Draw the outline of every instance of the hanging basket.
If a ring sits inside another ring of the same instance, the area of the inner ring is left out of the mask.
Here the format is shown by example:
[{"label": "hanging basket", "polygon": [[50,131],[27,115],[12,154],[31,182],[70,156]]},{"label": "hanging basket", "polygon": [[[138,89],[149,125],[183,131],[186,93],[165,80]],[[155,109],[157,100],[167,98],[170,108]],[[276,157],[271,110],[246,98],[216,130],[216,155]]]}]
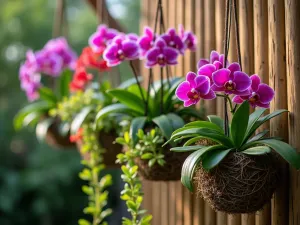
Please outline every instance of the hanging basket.
[{"label": "hanging basket", "polygon": [[[117,137],[115,133],[111,132],[112,133],[108,133],[101,131],[98,136],[98,140],[101,146],[106,150],[104,154],[103,152],[103,162],[107,168],[120,168],[120,165],[115,163],[117,155],[122,152],[122,146],[119,144],[114,144],[114,142],[116,138]],[[77,141],[76,143],[78,150],[80,153],[82,157],[82,158],[87,159],[89,158],[89,154],[87,153],[82,153],[80,150],[83,144],[82,141]]]},{"label": "hanging basket", "polygon": [[75,147],[75,144],[70,142],[69,137],[69,135],[67,135],[63,136],[59,131],[59,123],[60,122],[56,121],[55,122],[51,124],[46,133],[45,140],[47,144],[55,148],[58,148],[63,149],[68,148]]},{"label": "hanging basket", "polygon": [[199,167],[196,171],[194,177],[194,182],[197,188],[197,191],[200,196],[209,203],[214,210],[231,214],[252,213],[262,209],[265,204],[270,201],[275,190],[279,182],[279,172],[278,167],[279,159],[275,153],[257,156],[252,156],[237,152],[232,152],[215,168],[208,172],[203,169],[201,165]]},{"label": "hanging basket", "polygon": [[165,162],[164,166],[162,166],[156,163],[151,167],[149,167],[148,162],[148,160],[144,160],[140,158],[136,158],[136,164],[138,165],[139,169],[139,175],[141,175],[144,179],[154,181],[175,181],[180,180],[181,176],[181,170],[183,163],[189,154],[190,153],[178,153],[172,152],[168,146],[166,146],[164,153],[164,158]]}]

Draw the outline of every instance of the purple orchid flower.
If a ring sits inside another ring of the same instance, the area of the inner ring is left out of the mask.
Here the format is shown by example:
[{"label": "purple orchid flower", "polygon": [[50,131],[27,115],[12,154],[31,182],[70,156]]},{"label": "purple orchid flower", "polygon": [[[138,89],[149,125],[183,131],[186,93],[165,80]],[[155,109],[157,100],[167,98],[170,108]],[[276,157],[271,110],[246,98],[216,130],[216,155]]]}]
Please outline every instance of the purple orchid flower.
[{"label": "purple orchid flower", "polygon": [[19,76],[21,87],[21,89],[24,90],[29,101],[33,101],[39,98],[39,95],[38,90],[41,86],[41,78],[40,74],[36,73],[33,73],[30,67],[28,67],[28,64],[24,64],[20,66]]},{"label": "purple orchid flower", "polygon": [[38,72],[53,76],[59,76],[63,69],[64,63],[63,59],[61,56],[54,52],[51,52],[46,50],[42,50],[36,53],[36,59],[38,67]]},{"label": "purple orchid flower", "polygon": [[[209,60],[207,59],[200,59],[197,64],[197,68],[199,68],[203,66],[204,65],[209,64],[213,64],[215,65],[217,69],[219,69],[223,68],[224,58],[224,54],[220,54],[216,51],[212,51],[210,55],[210,59]],[[229,64],[228,59],[226,65],[228,65]]]},{"label": "purple orchid flower", "polygon": [[274,96],[274,91],[271,87],[266,84],[262,83],[259,76],[255,74],[255,75],[250,76],[250,78],[252,82],[250,89],[249,87],[250,93],[251,94],[244,96],[240,96],[236,95],[232,100],[234,102],[238,104],[240,104],[244,102],[242,101],[248,100],[251,106],[254,108],[257,106],[264,108],[268,108],[270,107],[270,103],[272,100]]},{"label": "purple orchid flower", "polygon": [[167,32],[166,34],[161,35],[161,38],[164,39],[164,40],[168,46],[173,48],[179,51],[180,54],[184,54],[185,47],[183,42],[178,34],[176,34],[176,30],[174,28],[170,28]]},{"label": "purple orchid flower", "polygon": [[130,39],[130,38],[123,35],[118,35],[113,39],[111,43],[105,50],[103,54],[103,58],[107,61],[109,67],[118,65],[125,60],[133,60],[138,58],[139,56],[139,48],[137,42]]},{"label": "purple orchid flower", "polygon": [[245,96],[250,94],[249,88],[251,84],[251,80],[247,74],[243,72],[239,71],[232,72],[231,70],[223,68],[223,69],[218,70],[212,74],[212,78],[214,83],[211,87],[213,91],[220,92],[224,92],[227,94],[233,94],[241,96]]},{"label": "purple orchid flower", "polygon": [[96,32],[90,36],[89,40],[89,44],[93,51],[97,53],[103,53],[103,52],[108,44],[109,44],[108,42],[110,41],[118,35],[119,33],[117,30],[109,28],[105,25],[99,25]]},{"label": "purple orchid flower", "polygon": [[155,37],[154,33],[150,27],[145,27],[144,30],[144,34],[139,38],[138,42],[140,49],[142,58],[143,57],[145,57],[145,56],[149,50],[153,47],[154,43],[154,39]]},{"label": "purple orchid flower", "polygon": [[177,62],[178,53],[174,48],[168,47],[164,39],[160,38],[156,40],[156,41],[153,48],[149,50],[146,56],[146,67],[149,68],[150,68],[156,65],[157,64],[162,67],[166,66],[167,65],[175,65],[179,62]]},{"label": "purple orchid flower", "polygon": [[216,94],[211,89],[210,83],[210,79],[206,76],[199,75],[198,77],[194,72],[189,72],[186,77],[186,81],[182,82],[177,88],[176,91],[176,95],[180,100],[184,101],[184,107],[186,107],[190,106],[199,102],[201,98],[203,99],[210,100],[216,98]]},{"label": "purple orchid flower", "polygon": [[181,38],[183,43],[184,43],[184,48],[192,51],[196,51],[197,39],[193,32],[189,31],[185,31],[183,25],[180,24],[179,26],[179,30],[180,38]]},{"label": "purple orchid flower", "polygon": [[73,69],[75,68],[76,60],[77,60],[77,56],[76,54],[69,45],[67,41],[64,37],[58,37],[60,38],[53,39],[47,42],[43,50],[46,51],[50,52],[49,53],[49,55],[51,55],[50,53],[55,53],[61,57],[63,62],[62,70],[63,69],[68,68]]}]

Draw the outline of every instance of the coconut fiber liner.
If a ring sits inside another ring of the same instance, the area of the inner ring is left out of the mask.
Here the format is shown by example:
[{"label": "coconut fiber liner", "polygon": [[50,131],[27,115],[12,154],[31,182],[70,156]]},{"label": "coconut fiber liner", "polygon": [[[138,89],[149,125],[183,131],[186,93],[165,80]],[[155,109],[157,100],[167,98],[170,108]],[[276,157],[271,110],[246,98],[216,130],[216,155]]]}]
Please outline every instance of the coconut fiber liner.
[{"label": "coconut fiber liner", "polygon": [[265,204],[271,199],[279,181],[279,172],[278,167],[279,159],[275,153],[257,156],[251,156],[238,152],[232,152],[215,168],[208,172],[203,169],[201,165],[195,172],[194,181],[197,188],[197,193],[207,201],[214,210],[231,214],[244,213],[253,213],[262,209]]},{"label": "coconut fiber liner", "polygon": [[[120,165],[115,163],[117,154],[121,153],[122,151],[122,146],[119,144],[114,144],[114,142],[116,138],[116,134],[112,133],[100,132],[98,136],[98,140],[100,144],[105,150],[105,151],[103,154],[103,162],[107,168],[118,168],[121,166]],[[82,143],[83,142],[79,141],[77,142],[76,142],[78,150],[80,151],[82,144]],[[83,158],[86,159],[88,159],[89,155],[88,153],[83,154],[80,152],[81,153]]]},{"label": "coconut fiber liner", "polygon": [[171,181],[180,180],[181,176],[181,171],[183,163],[187,157],[190,153],[178,153],[170,151],[170,148],[166,147],[164,151],[164,156],[165,154],[164,160],[166,161],[164,165],[165,166],[162,166],[157,163],[156,163],[151,167],[148,166],[148,160],[144,160],[140,158],[136,158],[136,164],[138,165],[139,169],[139,175],[148,180],[157,181]]},{"label": "coconut fiber liner", "polygon": [[73,147],[75,146],[73,142],[72,144],[69,139],[69,135],[63,136],[59,133],[59,124],[60,123],[56,122],[52,124],[47,131],[46,136],[46,140],[47,144],[56,148],[68,148]]}]

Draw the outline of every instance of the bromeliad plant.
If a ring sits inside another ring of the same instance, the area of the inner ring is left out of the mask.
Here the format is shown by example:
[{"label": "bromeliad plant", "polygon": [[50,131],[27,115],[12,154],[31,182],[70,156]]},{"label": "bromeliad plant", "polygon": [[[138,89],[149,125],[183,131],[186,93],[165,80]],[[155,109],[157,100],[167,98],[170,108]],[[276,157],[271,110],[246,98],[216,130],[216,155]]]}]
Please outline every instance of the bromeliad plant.
[{"label": "bromeliad plant", "polygon": [[[196,121],[189,123],[173,132],[169,141],[185,140],[184,146],[172,148],[171,151],[180,152],[192,152],[184,162],[181,174],[181,183],[193,192],[193,180],[197,184],[200,195],[210,203],[214,209],[232,213],[247,213],[259,210],[272,196],[278,182],[278,159],[277,154],[294,167],[300,169],[300,157],[293,147],[276,137],[266,137],[269,131],[265,130],[258,133],[256,132],[259,127],[274,117],[278,116],[288,110],[278,110],[266,115],[263,115],[274,96],[274,92],[272,88],[261,82],[259,76],[255,75],[249,76],[245,73],[240,71],[239,63],[233,63],[224,68],[224,56],[213,51],[209,61],[203,60],[198,63],[200,67],[197,74],[191,72],[187,74],[186,80],[179,85],[176,91],[177,99],[183,100],[186,107],[196,103],[208,95],[224,98],[225,102],[229,101],[230,111],[233,115],[230,123],[227,116],[223,119],[214,115],[208,116],[208,121]],[[262,107],[249,114],[250,105],[253,109],[257,106]],[[232,102],[240,104],[233,107]],[[225,115],[227,114],[225,106]]]},{"label": "bromeliad plant", "polygon": [[[62,37],[48,41],[42,50],[35,52],[30,50],[27,52],[25,62],[21,65],[19,75],[21,84],[21,88],[25,91],[28,99],[31,103],[19,111],[14,120],[14,126],[16,130],[20,129],[27,126],[36,126],[36,133],[39,140],[43,140],[47,139],[47,143],[57,146],[68,146],[72,144],[68,141],[69,127],[62,123],[56,118],[49,118],[49,110],[56,108],[58,102],[69,94],[69,84],[72,74],[71,70],[75,68],[76,55],[70,47],[65,39]],[[50,85],[55,83],[56,85]]]}]

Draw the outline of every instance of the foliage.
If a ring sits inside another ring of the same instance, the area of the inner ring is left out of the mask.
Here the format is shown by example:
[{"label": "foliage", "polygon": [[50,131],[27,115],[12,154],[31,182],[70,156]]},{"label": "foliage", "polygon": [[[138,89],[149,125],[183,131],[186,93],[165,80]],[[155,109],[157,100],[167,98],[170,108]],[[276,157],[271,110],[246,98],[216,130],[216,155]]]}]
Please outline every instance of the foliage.
[{"label": "foliage", "polygon": [[[280,155],[289,163],[293,166],[298,169],[300,168],[300,156],[293,147],[279,140],[275,137],[264,138],[267,132],[260,133],[256,135],[251,139],[257,129],[263,124],[272,118],[286,112],[286,110],[279,110],[264,116],[262,115],[266,109],[258,109],[249,116],[249,104],[246,100],[242,105],[240,105],[234,114],[230,126],[230,136],[225,135],[225,132],[222,125],[224,120],[215,116],[208,116],[210,121],[198,121],[189,123],[173,132],[173,133],[169,141],[181,139],[188,139],[184,147],[176,148],[172,148],[173,151],[194,151],[186,160],[182,169],[182,182],[188,189],[192,191],[192,181],[194,170],[199,164],[201,162],[204,169],[208,171],[212,169],[216,166],[232,151],[239,151],[249,155],[260,155],[270,153],[271,149],[275,150]],[[196,145],[192,147],[188,145],[194,144],[195,137],[196,140],[205,139],[212,141],[216,143],[211,146]]]},{"label": "foliage", "polygon": [[[140,151],[133,149],[132,146],[133,143],[130,137],[128,132],[126,132],[123,138],[120,137],[115,141],[123,145],[128,149],[125,153],[121,153],[116,157],[118,158],[117,162],[119,163],[126,164],[121,167],[123,174],[121,177],[124,182],[125,182],[124,189],[121,193],[121,197],[126,203],[128,210],[131,215],[131,220],[127,218],[123,218],[123,225],[149,225],[152,219],[152,215],[145,215],[147,210],[142,210],[140,209],[143,198],[143,194],[141,190],[142,185],[140,180],[138,176],[138,167],[135,162],[136,157],[141,154]],[[142,144],[151,144],[147,142],[148,138],[144,137],[144,134],[141,133],[142,131],[140,130],[140,136],[143,136],[141,142]],[[153,134],[152,138],[156,134]],[[147,154],[146,152],[143,154]]]},{"label": "foliage", "polygon": [[88,206],[84,209],[84,213],[88,214],[93,216],[93,222],[91,223],[83,218],[78,221],[79,225],[87,225],[91,224],[96,225],[107,225],[107,222],[105,222],[106,217],[112,213],[112,209],[104,209],[107,203],[108,195],[108,191],[105,191],[106,188],[112,184],[112,177],[108,174],[99,179],[101,173],[106,166],[102,163],[103,159],[102,155],[105,150],[100,145],[97,139],[97,134],[94,130],[91,124],[81,126],[83,129],[82,146],[80,150],[83,155],[86,155],[86,159],[82,160],[82,164],[86,166],[79,175],[80,178],[89,182],[89,186],[86,185],[82,186],[82,191],[89,196],[89,202]]}]

